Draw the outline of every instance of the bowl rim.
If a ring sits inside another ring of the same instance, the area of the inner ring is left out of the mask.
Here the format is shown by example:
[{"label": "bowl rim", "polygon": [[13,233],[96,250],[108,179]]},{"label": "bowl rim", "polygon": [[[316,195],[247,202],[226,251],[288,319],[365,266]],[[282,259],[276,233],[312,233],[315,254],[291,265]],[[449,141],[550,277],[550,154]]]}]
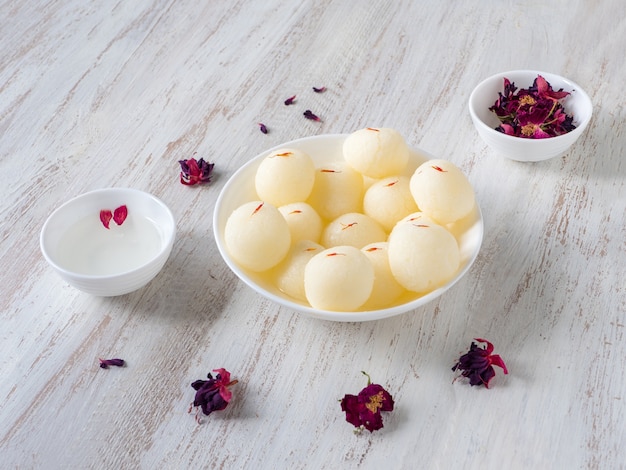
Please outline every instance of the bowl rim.
[{"label": "bowl rim", "polygon": [[[170,252],[172,248],[176,233],[176,225],[174,216],[170,209],[162,200],[150,193],[138,189],[125,187],[112,187],[108,188],[102,188],[82,193],[68,200],[56,208],[46,219],[41,229],[39,238],[40,250],[45,259],[51,266],[65,277],[89,281],[102,280],[102,281],[115,279],[142,271],[154,264],[160,261],[161,257]],[[55,217],[64,209],[82,199],[106,193],[117,193],[126,192],[150,199],[160,207],[171,224],[172,229],[164,232],[165,236],[160,250],[151,258],[143,263],[132,269],[112,274],[101,275],[80,273],[75,271],[70,270],[58,264],[50,255],[46,246],[46,234]]]},{"label": "bowl rim", "polygon": [[[220,192],[215,205],[213,215],[213,232],[216,245],[223,260],[235,275],[258,294],[272,301],[281,306],[311,318],[340,322],[359,322],[379,320],[407,313],[420,307],[439,297],[462,279],[474,263],[482,245],[484,234],[484,220],[478,202],[475,203],[476,219],[471,230],[477,230],[478,243],[465,264],[456,274],[454,278],[442,286],[426,294],[410,300],[404,303],[381,309],[352,312],[333,311],[317,309],[276,295],[254,282],[246,271],[232,260],[226,249],[224,240],[220,231],[220,219],[223,215],[223,202],[230,188],[241,174],[247,171],[251,167],[259,164],[262,159],[272,152],[285,147],[296,147],[303,142],[313,142],[318,140],[345,139],[349,134],[320,134],[301,138],[279,144],[258,154],[233,173]],[[412,150],[416,150],[429,159],[435,158],[432,154],[417,147],[409,146]]]},{"label": "bowl rim", "polygon": [[[524,142],[523,145],[534,146],[538,146],[546,142],[551,142],[556,143],[563,140],[571,140],[573,136],[577,136],[583,132],[592,118],[593,112],[593,105],[589,96],[583,88],[575,82],[563,76],[554,73],[531,69],[517,69],[494,74],[480,81],[474,88],[470,94],[468,105],[469,112],[475,125],[479,125],[481,129],[487,131],[493,135],[497,135],[506,141],[519,143]],[[541,139],[524,138],[505,134],[488,125],[476,112],[476,97],[479,91],[487,84],[497,79],[509,78],[513,83],[515,80],[511,78],[512,75],[526,74],[543,75],[550,83],[555,79],[567,83],[569,87],[576,91],[576,96],[585,101],[589,109],[589,113],[585,115],[576,128],[565,134]]]}]

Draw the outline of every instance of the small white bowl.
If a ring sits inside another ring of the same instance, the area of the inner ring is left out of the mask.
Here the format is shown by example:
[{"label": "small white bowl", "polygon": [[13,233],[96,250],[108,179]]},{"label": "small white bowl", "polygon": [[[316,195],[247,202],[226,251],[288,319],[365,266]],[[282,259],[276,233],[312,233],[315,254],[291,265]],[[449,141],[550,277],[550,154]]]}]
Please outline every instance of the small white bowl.
[{"label": "small white bowl", "polygon": [[[249,271],[241,267],[227,251],[224,235],[227,219],[234,210],[244,203],[258,199],[255,189],[255,174],[262,160],[270,153],[280,148],[293,148],[302,150],[310,156],[317,167],[343,159],[343,143],[348,134],[335,134],[308,137],[285,143],[268,150],[255,157],[237,171],[228,181],[220,193],[215,208],[213,220],[214,236],[220,253],[229,268],[245,283],[259,294],[281,305],[310,317],[332,321],[357,322],[381,319],[405,313],[422,306],[440,296],[466,274],[478,254],[483,238],[483,220],[478,204],[470,215],[455,224],[451,229],[459,243],[461,255],[461,265],[454,278],[443,286],[425,295],[412,294],[404,297],[389,307],[376,310],[349,312],[341,312],[316,309],[305,303],[291,297],[279,290],[266,275]],[[411,174],[423,162],[433,157],[422,150],[413,149],[407,172]]]},{"label": "small white bowl", "polygon": [[[141,288],[156,276],[169,257],[174,241],[176,229],[174,217],[168,207],[153,195],[135,189],[119,188],[109,188],[94,191],[81,195],[63,204],[49,216],[42,229],[40,236],[40,246],[44,257],[62,278],[77,289],[96,296],[116,296],[126,294]],[[128,215],[120,225],[111,219],[108,229],[101,223],[100,210],[114,210],[123,205],[127,207]]]},{"label": "small white bowl", "polygon": [[[592,103],[586,92],[578,85],[570,80],[555,74],[532,70],[517,70],[496,74],[482,81],[472,92],[469,99],[469,111],[473,122],[479,134],[486,144],[498,154],[513,160],[527,162],[535,162],[545,160],[563,155],[582,134],[587,126],[592,116]],[[555,91],[561,89],[571,93],[561,101],[567,114],[573,116],[573,121],[576,126],[574,130],[559,136],[542,139],[523,138],[507,135],[495,130],[500,123],[496,115],[488,109],[498,100],[498,93],[504,91],[504,78],[508,78],[518,89],[529,88],[538,75],[543,76],[550,84]]]}]

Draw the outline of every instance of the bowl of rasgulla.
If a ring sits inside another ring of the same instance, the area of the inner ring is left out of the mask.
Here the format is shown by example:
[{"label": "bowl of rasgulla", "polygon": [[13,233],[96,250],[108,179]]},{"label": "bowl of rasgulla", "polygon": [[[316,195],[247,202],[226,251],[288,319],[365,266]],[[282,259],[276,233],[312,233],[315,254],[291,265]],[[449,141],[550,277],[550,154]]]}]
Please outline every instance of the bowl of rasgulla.
[{"label": "bowl of rasgulla", "polygon": [[261,153],[235,172],[223,187],[216,204],[213,221],[214,235],[218,249],[225,262],[238,278],[258,293],[284,307],[311,317],[333,321],[357,322],[380,319],[410,312],[440,296],[466,274],[478,254],[483,239],[483,220],[473,187],[464,172],[451,161],[437,158],[422,150],[409,146],[398,130],[383,127],[360,129],[349,134],[318,135],[288,142]]}]

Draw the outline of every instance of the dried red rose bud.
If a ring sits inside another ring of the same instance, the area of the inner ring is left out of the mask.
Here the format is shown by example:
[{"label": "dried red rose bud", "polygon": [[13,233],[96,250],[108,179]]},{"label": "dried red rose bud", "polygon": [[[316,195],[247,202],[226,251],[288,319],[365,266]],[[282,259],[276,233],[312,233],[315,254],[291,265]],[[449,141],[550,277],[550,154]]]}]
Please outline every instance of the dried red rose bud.
[{"label": "dried red rose bud", "polygon": [[186,160],[180,160],[179,162],[181,169],[180,178],[180,182],[185,185],[192,185],[205,183],[209,183],[211,180],[211,174],[214,167],[214,163],[208,163],[202,157],[198,160],[191,158]]},{"label": "dried red rose bud", "polygon": [[117,358],[111,359],[104,359],[100,358],[99,360],[100,364],[100,368],[107,369],[110,367],[108,366],[114,366],[121,367],[125,366],[125,361],[122,359]]},{"label": "dried red rose bud", "polygon": [[265,134],[269,133],[268,132],[268,129],[266,125],[262,123],[258,123],[260,131]]},{"label": "dried red rose bud", "polygon": [[457,370],[461,371],[461,376],[469,378],[469,382],[471,386],[478,385],[484,385],[489,389],[489,383],[495,375],[494,365],[503,369],[504,374],[509,374],[504,362],[500,356],[492,354],[494,348],[493,344],[488,341],[483,339],[475,338],[475,341],[487,344],[485,348],[480,348],[476,343],[472,342],[468,352],[460,357],[458,361],[452,368],[453,372]]},{"label": "dried red rose bud", "polygon": [[325,91],[326,91],[326,87],[322,87],[318,88],[317,87],[313,87],[313,91],[317,93],[321,93]]},{"label": "dried red rose bud", "polygon": [[287,106],[292,105],[295,101],[296,95],[293,95],[284,101],[284,104]]},{"label": "dried red rose bud", "polygon": [[[193,408],[200,408],[205,415],[208,415],[214,411],[219,411],[225,409],[228,405],[232,397],[232,393],[228,387],[237,384],[237,380],[230,380],[230,372],[222,368],[213,370],[217,374],[214,378],[210,372],[207,376],[208,380],[196,380],[190,385],[196,392],[194,400],[189,410],[190,413]],[[197,413],[195,418],[198,420]]]},{"label": "dried red rose bud", "polygon": [[310,110],[307,109],[303,114],[305,118],[316,121],[321,121],[321,119]]},{"label": "dried red rose bud", "polygon": [[341,404],[341,408],[346,414],[346,420],[356,428],[355,432],[365,429],[371,432],[383,428],[382,411],[393,411],[394,407],[394,401],[391,395],[380,384],[371,384],[371,380],[369,375],[362,371],[363,374],[367,376],[368,380],[367,385],[357,396],[353,395],[347,394],[340,400]]}]

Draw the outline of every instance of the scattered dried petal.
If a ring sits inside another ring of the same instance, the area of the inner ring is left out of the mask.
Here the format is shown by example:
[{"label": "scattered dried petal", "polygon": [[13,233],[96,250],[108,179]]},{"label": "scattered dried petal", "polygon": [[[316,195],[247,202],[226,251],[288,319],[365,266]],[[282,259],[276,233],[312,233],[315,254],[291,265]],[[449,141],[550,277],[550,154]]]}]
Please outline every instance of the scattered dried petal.
[{"label": "scattered dried petal", "polygon": [[369,375],[362,371],[363,374],[367,376],[368,380],[367,385],[357,396],[353,395],[347,394],[340,400],[341,404],[341,408],[346,414],[346,420],[356,428],[356,433],[365,428],[371,432],[383,428],[381,411],[392,411],[394,407],[394,402],[392,397],[380,384],[371,384],[371,380]]},{"label": "scattered dried petal", "polygon": [[303,114],[305,117],[305,118],[316,121],[321,121],[321,119],[310,110],[307,109]]},{"label": "scattered dried petal", "polygon": [[100,213],[100,219],[103,225],[106,229],[110,229],[110,221],[113,217],[113,213],[109,210],[101,210]]},{"label": "scattered dried petal", "polygon": [[117,358],[111,359],[105,359],[99,358],[100,366],[100,367],[104,369],[108,369],[110,365],[111,366],[114,366],[121,367],[125,366],[125,361],[122,359]]},{"label": "scattered dried petal", "polygon": [[115,209],[114,213],[113,214],[113,219],[117,225],[122,225],[122,224],[125,220],[126,219],[128,214],[128,210],[126,205],[122,205]]},{"label": "scattered dried petal", "polygon": [[472,341],[469,352],[461,356],[458,361],[452,368],[453,372],[457,370],[461,371],[461,376],[469,378],[469,382],[471,386],[484,384],[489,389],[489,382],[495,375],[494,365],[503,369],[504,374],[509,374],[504,362],[500,356],[492,354],[494,348],[493,344],[488,341],[483,339],[475,338],[475,341],[487,344],[485,348],[479,348],[477,344]]},{"label": "scattered dried petal", "polygon": [[269,133],[268,132],[268,129],[265,124],[261,123],[258,123],[260,131],[265,134]]},{"label": "scattered dried petal", "polygon": [[198,409],[199,407],[206,416],[215,411],[219,411],[225,409],[231,400],[232,396],[232,392],[227,388],[238,383],[238,380],[230,380],[230,372],[222,368],[213,370],[216,374],[215,379],[210,372],[207,376],[208,380],[196,380],[190,385],[196,392],[194,400],[189,410],[191,412],[192,408],[196,408],[196,418],[199,422],[198,415]]},{"label": "scattered dried petal", "polygon": [[325,86],[322,87],[318,88],[317,87],[313,87],[313,91],[317,93],[322,93],[327,90]]},{"label": "scattered dried petal", "polygon": [[186,160],[180,160],[179,163],[181,167],[180,182],[185,185],[192,185],[205,183],[209,183],[211,180],[211,174],[214,167],[214,163],[208,163],[202,157],[198,160],[191,158]]},{"label": "scattered dried petal", "polygon": [[296,95],[293,95],[284,101],[284,104],[287,106],[292,105],[295,101]]}]

